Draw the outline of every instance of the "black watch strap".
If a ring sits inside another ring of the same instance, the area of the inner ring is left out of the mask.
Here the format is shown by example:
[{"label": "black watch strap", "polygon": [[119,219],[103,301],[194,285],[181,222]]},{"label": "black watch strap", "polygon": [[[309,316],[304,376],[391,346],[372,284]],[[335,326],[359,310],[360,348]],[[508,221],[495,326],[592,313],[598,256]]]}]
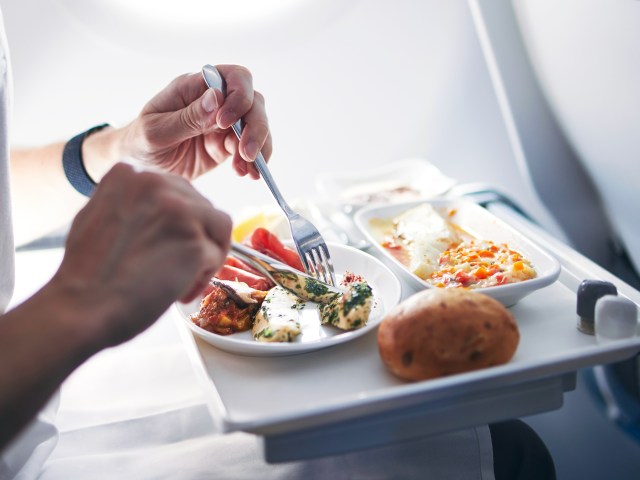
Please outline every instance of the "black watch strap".
[{"label": "black watch strap", "polygon": [[77,135],[68,141],[64,147],[62,159],[65,174],[69,182],[77,191],[86,196],[91,196],[97,184],[89,175],[85,167],[82,155],[82,144],[85,138],[93,133],[102,129],[110,125],[106,123],[92,127],[88,130]]}]

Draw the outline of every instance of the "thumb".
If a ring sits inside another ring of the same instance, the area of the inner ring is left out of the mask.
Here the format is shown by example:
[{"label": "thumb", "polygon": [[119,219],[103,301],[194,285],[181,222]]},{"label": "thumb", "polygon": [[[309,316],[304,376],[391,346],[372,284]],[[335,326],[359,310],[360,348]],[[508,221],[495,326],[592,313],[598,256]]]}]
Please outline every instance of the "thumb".
[{"label": "thumb", "polygon": [[222,102],[219,101],[218,95],[222,96],[221,92],[213,89],[207,89],[200,97],[182,109],[175,112],[164,126],[170,132],[175,136],[186,138],[193,137],[208,132],[217,126],[216,119],[216,114],[219,106]]}]

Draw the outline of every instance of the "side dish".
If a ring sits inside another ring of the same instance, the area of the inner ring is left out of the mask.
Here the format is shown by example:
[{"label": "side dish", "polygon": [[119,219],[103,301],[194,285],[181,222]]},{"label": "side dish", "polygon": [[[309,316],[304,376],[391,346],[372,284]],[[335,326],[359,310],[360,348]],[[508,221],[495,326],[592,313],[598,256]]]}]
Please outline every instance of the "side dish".
[{"label": "side dish", "polygon": [[472,289],[502,285],[519,282],[535,278],[537,274],[531,261],[522,254],[505,243],[495,243],[490,240],[480,239],[465,231],[450,220],[456,210],[449,211],[446,218],[430,205],[425,203],[408,210],[390,219],[371,219],[371,227],[379,232],[379,236],[384,239],[380,244],[411,272],[429,284],[436,287],[460,287]]}]

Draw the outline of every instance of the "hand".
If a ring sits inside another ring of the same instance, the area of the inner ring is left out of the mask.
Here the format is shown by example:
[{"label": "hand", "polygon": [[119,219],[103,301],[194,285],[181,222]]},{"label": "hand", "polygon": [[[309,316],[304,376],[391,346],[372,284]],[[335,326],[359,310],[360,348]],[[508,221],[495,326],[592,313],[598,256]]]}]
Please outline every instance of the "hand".
[{"label": "hand", "polygon": [[98,348],[125,341],[149,326],[177,299],[190,302],[202,291],[215,271],[223,264],[230,245],[231,219],[224,213],[217,210],[184,179],[177,176],[147,172],[135,172],[131,166],[117,164],[102,180],[91,199],[75,219],[68,235],[65,255],[58,271],[50,283],[61,298],[71,303],[73,311],[83,312],[84,322],[81,328],[94,328],[96,333],[92,338],[100,338]]},{"label": "hand", "polygon": [[[232,155],[234,170],[241,176],[248,174],[254,178],[259,178],[259,174],[252,163],[260,149],[267,160],[271,156],[272,144],[265,109],[264,99],[260,93],[253,90],[251,74],[245,67],[230,65],[219,65],[218,69],[225,79],[227,86],[227,95],[224,99],[220,92],[208,88],[200,73],[184,75],[177,78],[146,104],[139,115],[127,128],[123,147],[125,154],[143,162],[146,166],[159,167],[165,171],[178,174],[190,180],[210,170]],[[243,131],[240,143],[230,127],[240,118],[244,119]]]}]

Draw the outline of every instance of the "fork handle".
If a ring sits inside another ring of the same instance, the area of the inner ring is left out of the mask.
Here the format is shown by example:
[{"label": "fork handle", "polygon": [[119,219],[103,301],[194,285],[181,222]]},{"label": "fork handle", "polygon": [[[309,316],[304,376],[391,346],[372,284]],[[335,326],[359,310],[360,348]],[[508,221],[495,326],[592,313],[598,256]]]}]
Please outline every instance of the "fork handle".
[{"label": "fork handle", "polygon": [[[295,214],[295,213],[284,199],[267,166],[267,164],[260,150],[259,151],[254,162],[255,166],[267,185],[277,202],[284,212],[288,217]],[[243,129],[241,121],[239,119],[232,127],[239,141],[240,140]]]},{"label": "fork handle", "polygon": [[[268,169],[266,162],[261,152],[259,151],[254,163],[258,171],[287,217],[290,217],[296,214],[285,201]],[[219,89],[226,98],[226,82],[215,66],[206,64],[202,69],[202,75],[208,87],[214,89]],[[239,141],[242,134],[243,128],[241,119],[232,125],[232,128]]]}]

